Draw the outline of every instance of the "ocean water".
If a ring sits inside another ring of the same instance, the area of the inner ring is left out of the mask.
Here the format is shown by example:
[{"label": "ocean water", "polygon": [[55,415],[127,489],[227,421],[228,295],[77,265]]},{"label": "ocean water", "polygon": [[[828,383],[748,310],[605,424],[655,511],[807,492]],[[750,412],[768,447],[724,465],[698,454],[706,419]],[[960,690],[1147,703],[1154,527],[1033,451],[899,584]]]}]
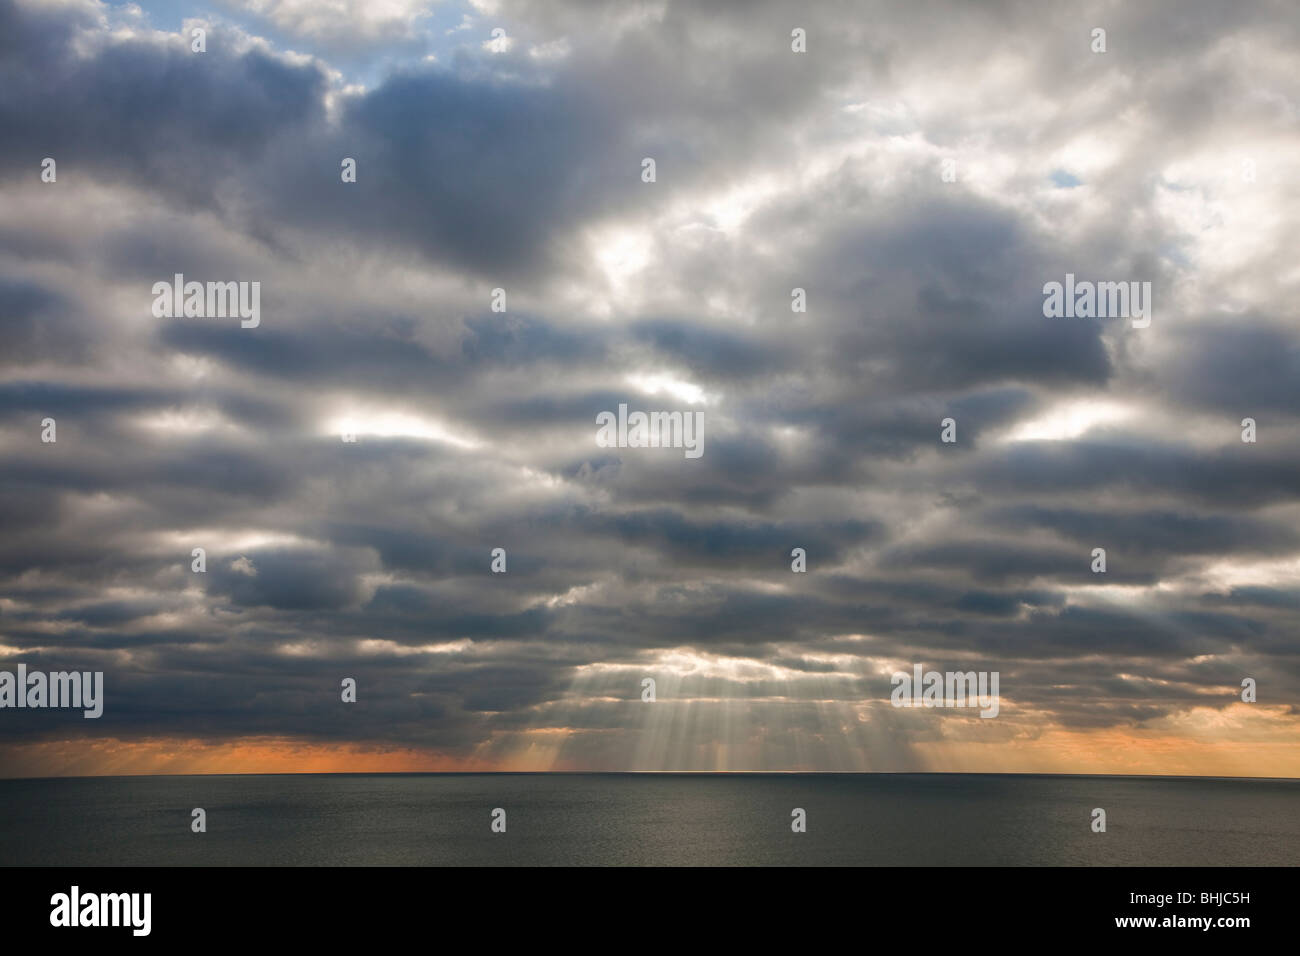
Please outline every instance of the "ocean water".
[{"label": "ocean water", "polygon": [[[184,776],[0,780],[0,865],[890,865],[1247,866],[1300,864],[1300,780],[911,774],[326,774],[310,775]],[[191,833],[191,809],[206,809],[207,833]],[[1090,831],[1094,807],[1107,810],[1107,833]],[[807,832],[791,832],[791,810],[806,810]],[[506,833],[491,832],[492,809],[506,810]]]}]

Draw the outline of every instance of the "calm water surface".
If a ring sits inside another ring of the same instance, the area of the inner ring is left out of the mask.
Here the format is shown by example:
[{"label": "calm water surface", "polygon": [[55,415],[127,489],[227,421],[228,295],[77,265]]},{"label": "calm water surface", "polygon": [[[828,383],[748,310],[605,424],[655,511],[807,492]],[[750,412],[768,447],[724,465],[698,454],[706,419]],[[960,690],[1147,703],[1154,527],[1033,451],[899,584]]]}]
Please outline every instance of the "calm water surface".
[{"label": "calm water surface", "polygon": [[[20,865],[1300,865],[1300,780],[983,775],[765,774],[386,774],[189,776],[0,780],[0,864]],[[190,832],[191,809],[207,810],[207,834]],[[1108,833],[1090,832],[1092,808],[1107,810]],[[507,812],[507,833],[491,833],[491,812],[499,806]],[[807,810],[807,833],[791,833],[791,809]]]}]

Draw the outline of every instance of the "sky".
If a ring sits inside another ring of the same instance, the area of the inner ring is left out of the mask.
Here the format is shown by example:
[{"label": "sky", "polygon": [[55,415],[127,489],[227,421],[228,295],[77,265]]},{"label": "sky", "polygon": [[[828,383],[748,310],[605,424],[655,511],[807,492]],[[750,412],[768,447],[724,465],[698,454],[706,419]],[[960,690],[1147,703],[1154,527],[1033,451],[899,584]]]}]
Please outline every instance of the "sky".
[{"label": "sky", "polygon": [[[1300,69],[1300,17],[1290,2],[661,3],[223,0],[201,3],[0,2],[0,670],[103,672],[103,717],[66,709],[0,709],[0,775],[425,770],[764,770],[1121,773],[1300,776]],[[922,669],[999,674],[997,717],[970,708],[894,707],[892,674]],[[598,442],[598,415],[628,409],[699,414],[702,454]],[[260,283],[259,319],[156,314],[154,284],[185,281]],[[1149,282],[1150,320],[1046,315],[1047,284]]]}]

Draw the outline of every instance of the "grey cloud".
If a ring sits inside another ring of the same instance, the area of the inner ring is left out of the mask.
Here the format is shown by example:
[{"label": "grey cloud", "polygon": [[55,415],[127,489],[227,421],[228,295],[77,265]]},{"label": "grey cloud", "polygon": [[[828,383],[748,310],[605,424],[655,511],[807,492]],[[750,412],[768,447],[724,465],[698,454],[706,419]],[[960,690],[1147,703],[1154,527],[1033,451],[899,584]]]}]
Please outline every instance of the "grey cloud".
[{"label": "grey cloud", "polygon": [[[770,745],[764,767],[811,752],[825,769],[922,766],[915,745],[942,738],[936,723],[892,711],[883,661],[1000,669],[1013,732],[1153,726],[1197,707],[1228,708],[1243,673],[1269,680],[1270,701],[1295,710],[1297,594],[1284,578],[1297,552],[1297,334],[1287,283],[1297,190],[1266,163],[1295,124],[1296,83],[1278,59],[1298,27],[1269,3],[1114,6],[1005,2],[960,9],[930,4],[670,4],[639,19],[583,3],[503,3],[499,16],[519,44],[493,57],[473,38],[428,64],[426,33],[331,37],[277,21],[271,33],[310,40],[306,59],[246,39],[224,21],[204,56],[142,30],[114,37],[90,7],[0,2],[0,334],[0,645],[31,666],[106,669],[110,697],[97,734],[218,740],[247,735],[430,748],[457,758],[507,755],[532,728],[572,727],[562,756],[583,767],[692,765],[727,716]],[[1044,318],[1041,285],[1064,276],[1152,280],[1160,304],[1153,324]],[[173,276],[262,282],[263,325],[150,316],[151,283]],[[619,405],[705,413],[705,453],[596,446],[594,417]],[[1196,169],[1239,147],[1262,151],[1256,193],[1236,193]],[[669,755],[639,702],[639,678],[654,673],[686,745]],[[85,734],[83,725],[30,713],[0,724],[4,744]],[[1224,221],[1263,207],[1255,252]],[[1100,16],[1113,47],[1103,60],[1086,49]],[[358,419],[355,445],[325,431],[343,414]],[[563,36],[571,52],[548,62],[527,51]],[[352,711],[337,702],[343,675],[363,688]],[[810,53],[789,53],[791,26],[809,29]],[[1259,443],[1239,442],[1243,416],[1260,419]],[[59,158],[58,184],[38,181],[45,155]],[[487,290],[507,288],[509,312],[490,312]],[[1015,429],[1032,421],[1056,440],[1021,440]],[[1098,405],[1128,416],[1075,426]],[[208,548],[208,573],[190,572],[190,548]],[[1105,578],[1088,569],[1094,546],[1109,550]],[[43,416],[58,418],[58,443],[38,440]],[[340,182],[341,157],[358,159],[358,182]],[[490,572],[491,548],[508,549],[508,573]],[[658,183],[638,179],[645,155],[659,160]],[[790,312],[792,287],[808,289],[808,312]],[[942,418],[957,419],[957,443],[939,442]],[[939,179],[947,155],[959,158],[959,182]],[[807,549],[808,573],[791,572],[791,548]],[[1251,56],[1217,56],[1227,38]],[[1080,185],[1052,189],[1057,169]]]}]

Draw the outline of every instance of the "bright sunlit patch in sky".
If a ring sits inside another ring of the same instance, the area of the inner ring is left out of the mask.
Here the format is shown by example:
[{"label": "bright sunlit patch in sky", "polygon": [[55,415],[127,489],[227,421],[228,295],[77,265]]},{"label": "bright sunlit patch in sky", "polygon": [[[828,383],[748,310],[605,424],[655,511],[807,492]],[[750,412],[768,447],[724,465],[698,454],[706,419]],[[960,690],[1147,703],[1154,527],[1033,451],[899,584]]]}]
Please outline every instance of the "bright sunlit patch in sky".
[{"label": "bright sunlit patch in sky", "polygon": [[411,438],[448,443],[460,448],[471,449],[479,447],[479,442],[455,434],[440,423],[411,414],[398,412],[386,412],[373,414],[356,413],[333,419],[326,424],[324,433],[336,437],[347,434],[388,438]]},{"label": "bright sunlit patch in sky", "polygon": [[1096,426],[1120,422],[1131,414],[1131,408],[1116,402],[1093,400],[1079,400],[1056,405],[1039,417],[1015,426],[1005,437],[1005,441],[1062,441],[1078,438]]},{"label": "bright sunlit patch in sky", "polygon": [[667,373],[639,373],[627,375],[626,382],[639,390],[651,394],[666,394],[689,404],[706,404],[711,400],[704,389],[693,383],[678,379]]},{"label": "bright sunlit patch in sky", "polygon": [[607,228],[593,231],[591,239],[592,255],[603,271],[610,284],[618,289],[648,265],[653,244],[651,237],[643,229]]}]

